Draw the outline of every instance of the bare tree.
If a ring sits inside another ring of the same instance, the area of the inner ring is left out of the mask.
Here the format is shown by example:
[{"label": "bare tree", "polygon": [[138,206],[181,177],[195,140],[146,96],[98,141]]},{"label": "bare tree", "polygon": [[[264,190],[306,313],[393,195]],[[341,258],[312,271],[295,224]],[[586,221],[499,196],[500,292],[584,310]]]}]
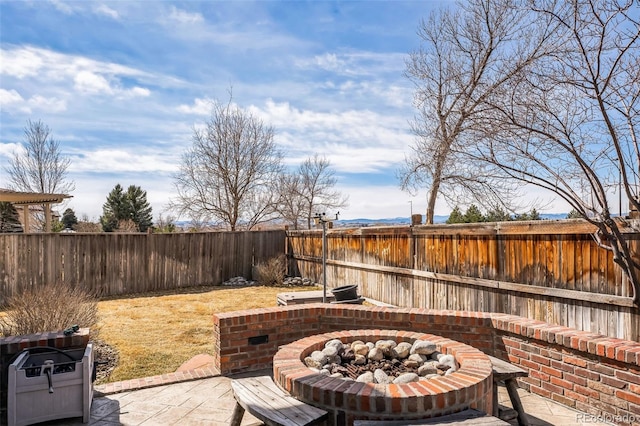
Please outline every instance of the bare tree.
[{"label": "bare tree", "polygon": [[67,180],[67,171],[71,160],[61,155],[59,143],[51,137],[49,127],[40,121],[33,121],[29,120],[24,130],[25,153],[15,152],[6,169],[13,189],[28,192],[55,193],[68,194],[75,189],[74,183]]},{"label": "bare tree", "polygon": [[635,303],[640,305],[640,288],[639,265],[622,230],[628,223],[614,220],[610,197],[614,189],[621,188],[636,209],[640,209],[639,196],[640,153],[638,137],[640,110],[640,37],[639,6],[631,1],[601,0],[577,0],[561,2],[543,0],[532,2],[534,18],[545,20],[558,29],[552,54],[539,58],[521,72],[499,93],[486,100],[485,125],[473,152],[467,151],[472,162],[480,161],[499,168],[511,179],[538,186],[558,195],[586,220],[598,228],[594,236],[600,246],[613,252],[613,259],[630,279]]},{"label": "bare tree", "polygon": [[[67,179],[67,172],[71,160],[61,154],[59,142],[51,136],[50,128],[40,120],[34,121],[29,120],[24,130],[24,152],[15,152],[5,169],[8,175],[11,188],[18,191],[42,193],[68,194],[76,188],[73,181]],[[35,218],[42,226],[45,222],[44,216]],[[46,207],[42,206],[43,213]]]},{"label": "bare tree", "polygon": [[179,195],[169,205],[173,209],[196,220],[214,220],[226,225],[232,232],[240,227],[249,229],[273,216],[275,201],[275,193],[272,188],[281,170],[281,155],[274,142],[274,129],[250,113],[233,104],[230,99],[226,104],[213,102],[211,116],[204,130],[194,130],[192,147],[183,154],[180,170],[175,176],[175,186]]},{"label": "bare tree", "polygon": [[302,188],[300,176],[295,173],[282,173],[278,179],[276,189],[279,196],[277,204],[277,211],[281,218],[292,226],[295,230],[299,229],[301,220],[304,216],[305,206],[305,200],[302,195]]},{"label": "bare tree", "polygon": [[343,195],[334,188],[337,182],[335,175],[335,171],[331,168],[331,163],[327,158],[316,155],[307,159],[301,164],[298,170],[298,174],[300,177],[301,195],[305,202],[304,211],[308,229],[311,229],[312,216],[316,213],[322,213],[348,206],[348,197]]},{"label": "bare tree", "polygon": [[329,159],[316,154],[308,158],[291,174],[283,174],[279,181],[278,191],[279,195],[278,210],[281,216],[297,229],[301,221],[306,223],[307,229],[311,229],[311,223],[314,214],[342,208],[348,205],[348,198],[335,189],[337,181]]},{"label": "bare tree", "polygon": [[542,54],[554,29],[542,20],[530,21],[527,9],[516,7],[513,0],[474,0],[460,3],[454,11],[441,10],[431,14],[427,21],[422,22],[418,31],[422,44],[420,49],[410,54],[405,74],[416,86],[414,102],[418,112],[412,123],[412,130],[416,137],[412,151],[399,175],[402,188],[409,191],[428,185],[426,223],[432,224],[437,196],[442,194],[451,206],[475,202],[489,209],[501,206],[514,211],[513,201],[518,193],[518,182],[500,179],[500,173],[489,163],[473,163],[460,161],[465,149],[475,143],[470,131],[478,114],[482,112],[485,99],[499,89],[524,67]]}]

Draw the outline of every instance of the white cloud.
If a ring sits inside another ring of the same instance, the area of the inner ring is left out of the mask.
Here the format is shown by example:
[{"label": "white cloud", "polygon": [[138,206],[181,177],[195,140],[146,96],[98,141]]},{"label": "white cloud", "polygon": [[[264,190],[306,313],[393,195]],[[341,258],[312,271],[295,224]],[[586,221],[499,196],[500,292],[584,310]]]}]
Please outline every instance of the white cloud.
[{"label": "white cloud", "polygon": [[39,95],[35,95],[29,99],[28,103],[30,108],[38,110],[45,110],[49,112],[61,112],[67,109],[66,101],[61,99],[53,98],[47,98]]},{"label": "white cloud", "polygon": [[125,91],[124,93],[125,97],[149,97],[151,93],[149,89],[135,86],[131,89]]},{"label": "white cloud", "polygon": [[74,9],[69,5],[69,3],[58,0],[49,0],[50,3],[59,11],[65,14],[69,15],[74,13]]},{"label": "white cloud", "polygon": [[204,20],[203,16],[199,13],[192,13],[179,9],[172,5],[169,17],[170,19],[179,23],[184,24],[193,24],[203,22]]},{"label": "white cloud", "polygon": [[[154,75],[115,63],[96,61],[82,56],[68,55],[40,48],[27,46],[0,48],[0,59],[3,65],[0,69],[0,74],[18,79],[17,83],[24,80],[23,87],[41,92],[33,95],[38,97],[34,106],[41,104],[42,98],[52,98],[42,93],[48,91],[57,91],[56,99],[62,96],[68,98],[73,96],[72,90],[84,95],[94,96],[99,95],[115,96],[126,98],[150,96],[151,90],[139,84],[148,81],[158,85],[167,84],[171,86],[179,83],[176,78]],[[63,102],[52,103],[55,111],[60,111],[67,107]],[[130,81],[138,84],[130,86]],[[8,77],[6,85],[10,85]]]},{"label": "white cloud", "polygon": [[113,90],[106,78],[102,76],[89,71],[80,71],[74,78],[74,88],[80,92],[92,94],[103,93],[108,94],[112,94]]},{"label": "white cloud", "polygon": [[44,62],[41,56],[42,49],[24,48],[18,48],[16,49],[0,49],[0,60],[3,64],[0,70],[0,74],[5,74],[20,79],[31,76],[35,76],[42,67]]},{"label": "white cloud", "polygon": [[327,53],[327,54],[315,56],[314,59],[315,65],[316,65],[323,69],[333,71],[338,71],[343,69],[346,64],[344,60],[339,60],[336,54],[331,53],[331,54]]},{"label": "white cloud", "polygon": [[53,112],[60,112],[66,110],[66,101],[54,97],[50,98],[38,95],[33,96],[27,100],[24,99],[21,94],[14,89],[8,90],[0,88],[0,108],[5,112],[11,113],[17,111],[29,114],[33,112],[33,110]]},{"label": "white cloud", "polygon": [[120,18],[118,12],[104,4],[101,4],[96,7],[94,7],[94,13],[108,17],[117,20]]},{"label": "white cloud", "polygon": [[193,105],[180,104],[177,108],[178,111],[186,114],[201,115],[205,116],[210,114],[212,104],[212,100],[208,98],[195,98]]},{"label": "white cloud", "polygon": [[269,99],[263,108],[253,106],[248,109],[277,129],[279,137],[292,148],[311,151],[321,150],[347,156],[339,162],[352,168],[369,171],[390,163],[403,160],[403,151],[411,139],[405,120],[397,116],[387,116],[377,112],[366,110],[352,110],[323,112],[299,109],[291,106],[288,102],[277,103]]},{"label": "white cloud", "polygon": [[319,68],[339,75],[356,76],[379,76],[382,74],[390,73],[397,74],[402,71],[406,57],[406,53],[378,53],[363,51],[357,51],[353,52],[325,53],[321,55],[317,55],[312,58],[300,59],[295,63],[299,68],[307,70],[314,70]]},{"label": "white cloud", "polygon": [[144,153],[132,146],[130,150],[118,149],[103,149],[84,152],[77,155],[77,159],[72,159],[70,170],[74,172],[87,172],[96,173],[107,172],[111,173],[134,172],[138,173],[143,172],[172,172],[177,171],[178,166],[174,157],[165,157],[165,152],[158,152]]},{"label": "white cloud", "polygon": [[24,103],[24,99],[15,89],[8,90],[0,88],[0,107],[3,107],[18,103]]},{"label": "white cloud", "polygon": [[21,144],[17,143],[4,143],[0,142],[0,157],[4,156],[8,158],[13,156],[15,153],[22,154],[26,152],[24,148]]}]

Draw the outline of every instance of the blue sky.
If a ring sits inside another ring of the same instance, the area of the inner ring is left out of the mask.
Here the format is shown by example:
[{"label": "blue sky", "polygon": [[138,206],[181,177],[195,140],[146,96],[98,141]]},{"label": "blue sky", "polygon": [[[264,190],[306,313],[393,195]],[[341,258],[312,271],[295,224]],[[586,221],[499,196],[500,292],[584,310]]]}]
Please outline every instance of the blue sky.
[{"label": "blue sky", "polygon": [[[286,154],[285,163],[292,168],[316,153],[328,156],[338,176],[337,189],[349,197],[349,207],[341,210],[341,219],[409,216],[412,201],[413,212],[425,212],[425,192],[413,196],[400,190],[396,176],[413,139],[408,124],[413,115],[411,83],[403,76],[407,54],[418,46],[417,26],[436,7],[453,5],[452,1],[259,1],[182,1],[0,1],[0,164],[4,166],[23,140],[22,132],[28,119],[44,121],[71,160],[69,176],[75,183],[74,198],[67,204],[79,215],[97,221],[108,193],[116,184],[142,186],[157,218],[174,192],[172,174],[177,170],[182,153],[190,146],[193,129],[208,120],[210,99],[227,100],[230,86],[236,103],[276,128],[276,142]],[[452,209],[440,202],[435,214],[447,215]],[[0,187],[7,186],[7,173],[0,169]],[[546,212],[567,210],[551,204]]]}]

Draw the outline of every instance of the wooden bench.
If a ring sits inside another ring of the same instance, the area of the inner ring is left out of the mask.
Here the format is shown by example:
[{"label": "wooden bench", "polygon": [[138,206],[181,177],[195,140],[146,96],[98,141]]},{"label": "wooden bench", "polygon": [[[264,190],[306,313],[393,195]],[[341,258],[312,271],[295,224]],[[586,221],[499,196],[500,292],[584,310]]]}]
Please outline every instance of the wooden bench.
[{"label": "wooden bench", "polygon": [[467,409],[467,410],[449,415],[436,417],[422,420],[358,420],[354,421],[354,426],[412,426],[417,425],[444,426],[451,426],[451,424],[473,426],[505,426],[510,424],[496,417],[488,416],[483,412],[473,409]]},{"label": "wooden bench", "polygon": [[292,397],[277,386],[271,377],[264,376],[233,379],[231,385],[236,404],[231,421],[230,426],[240,426],[245,410],[268,426],[298,426],[323,424],[328,418],[328,412],[304,403]]},{"label": "wooden bench", "polygon": [[494,385],[493,388],[493,416],[499,417],[498,394],[497,385],[499,381],[504,381],[508,394],[514,409],[517,414],[517,419],[519,426],[529,426],[529,423],[517,391],[517,384],[516,377],[527,377],[529,373],[525,370],[510,363],[489,355],[492,364]]}]

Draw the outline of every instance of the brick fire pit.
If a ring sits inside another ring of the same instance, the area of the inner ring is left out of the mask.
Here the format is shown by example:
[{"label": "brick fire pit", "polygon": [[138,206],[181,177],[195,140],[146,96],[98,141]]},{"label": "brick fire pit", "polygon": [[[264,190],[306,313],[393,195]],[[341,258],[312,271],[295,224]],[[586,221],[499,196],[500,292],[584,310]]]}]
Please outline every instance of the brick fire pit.
[{"label": "brick fire pit", "polygon": [[[472,408],[491,413],[492,397],[491,361],[484,353],[473,347],[444,337],[421,333],[391,330],[351,330],[315,335],[301,339],[280,348],[273,359],[274,380],[284,389],[298,399],[333,413],[338,424],[350,424],[355,420],[412,419],[422,419],[440,416]],[[324,348],[325,342],[339,338],[344,344],[359,340],[367,341],[390,340],[412,343],[417,340],[428,340],[436,344],[438,351],[453,355],[461,368],[451,374],[413,383],[384,385],[351,381],[318,374],[305,366],[303,360],[314,351]]]}]

